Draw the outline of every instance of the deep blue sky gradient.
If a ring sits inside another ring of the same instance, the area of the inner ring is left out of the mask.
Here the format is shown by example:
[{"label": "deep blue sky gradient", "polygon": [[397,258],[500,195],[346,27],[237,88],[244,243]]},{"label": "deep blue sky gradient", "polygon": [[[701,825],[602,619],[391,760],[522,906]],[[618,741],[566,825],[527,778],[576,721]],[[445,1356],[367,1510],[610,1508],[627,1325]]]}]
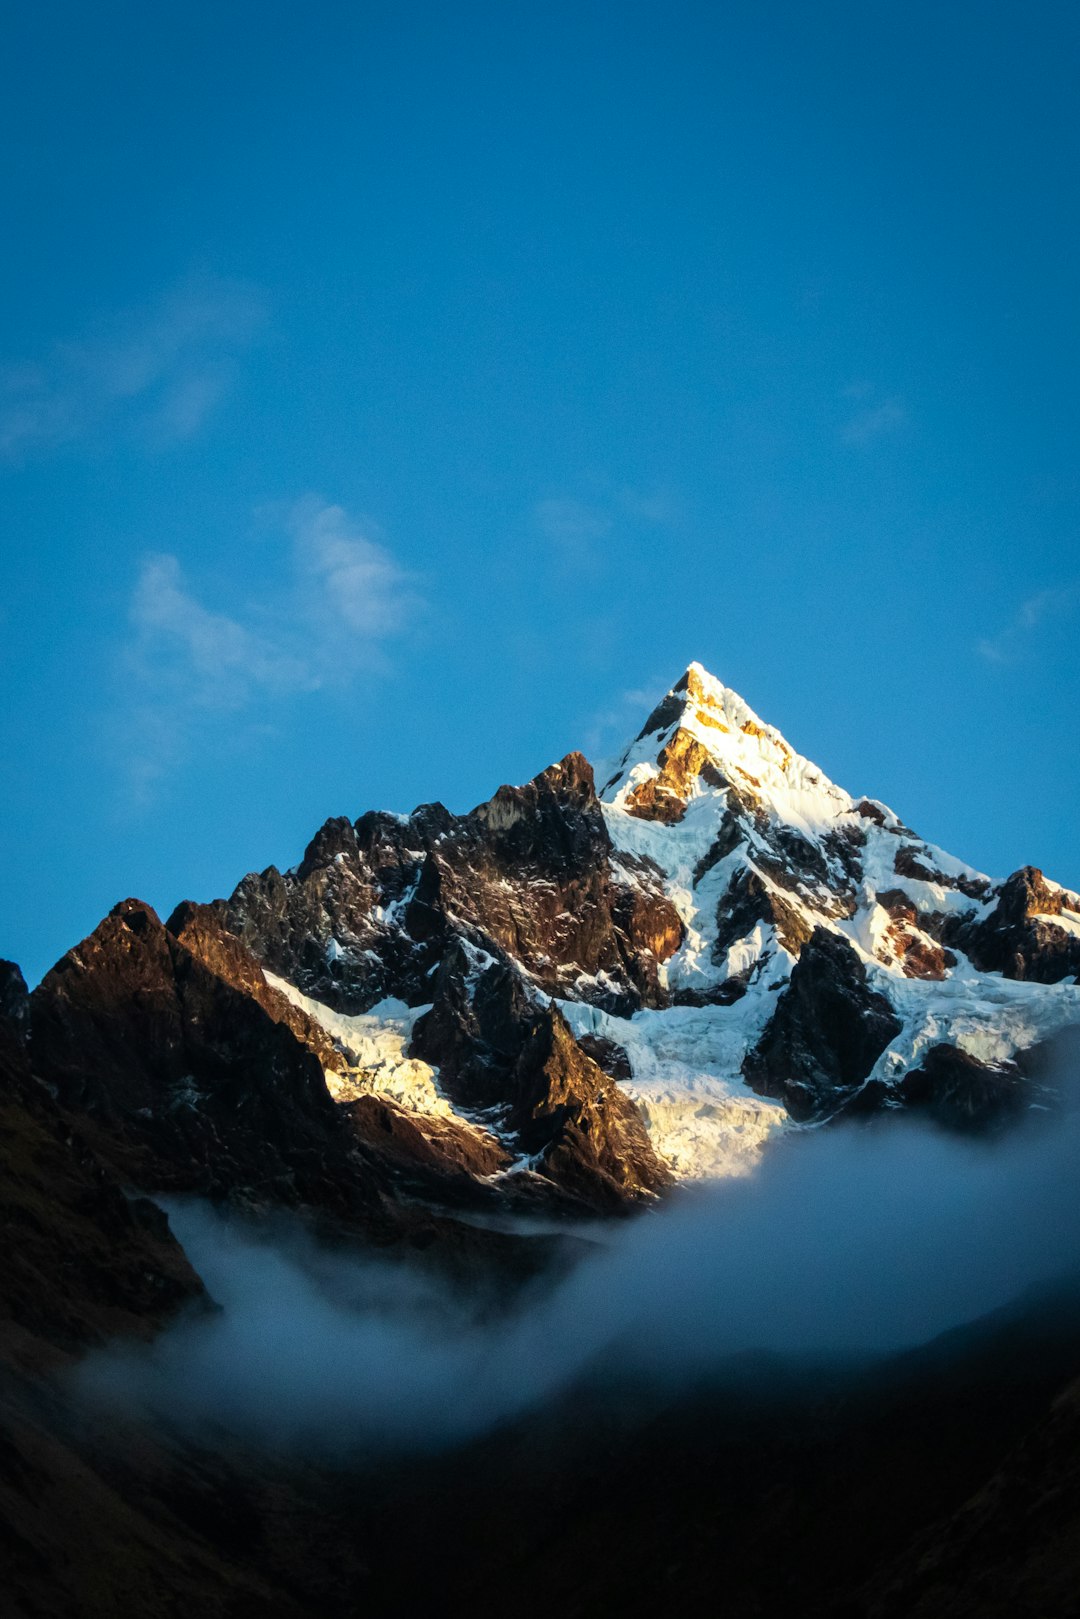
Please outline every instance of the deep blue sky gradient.
[{"label": "deep blue sky gradient", "polygon": [[[772,3],[283,4],[44,4],[9,16],[0,79],[0,495],[4,870],[0,946],[35,978],[127,892],[160,906],[228,891],[247,869],[294,862],[324,817],[439,798],[461,810],[576,746],[605,753],[637,729],[649,701],[697,657],[846,787],[884,798],[926,836],[997,875],[1029,860],[1079,886],[1076,633],[1080,617],[1080,12],[1070,4]],[[354,573],[347,616],[296,549],[324,507],[337,545],[381,570],[367,611]],[[171,557],[176,596],[147,584],[148,557]]]}]

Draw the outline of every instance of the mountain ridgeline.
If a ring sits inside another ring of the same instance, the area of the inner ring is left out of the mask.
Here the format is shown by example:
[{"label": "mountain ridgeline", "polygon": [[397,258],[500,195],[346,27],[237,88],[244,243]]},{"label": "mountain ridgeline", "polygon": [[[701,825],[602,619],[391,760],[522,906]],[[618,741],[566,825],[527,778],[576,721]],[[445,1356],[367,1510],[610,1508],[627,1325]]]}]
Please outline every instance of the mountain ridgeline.
[{"label": "mountain ridgeline", "polygon": [[[1077,1573],[1076,1289],[907,1355],[832,1395],[753,1355],[727,1385],[633,1412],[642,1392],[585,1382],[546,1411],[420,1464],[346,1468],[241,1442],[228,1426],[186,1429],[168,1403],[162,1420],[135,1409],[126,1369],[119,1404],[98,1410],[74,1392],[88,1352],[185,1356],[204,1331],[242,1383],[255,1373],[239,1342],[160,1204],[207,1199],[272,1256],[279,1240],[353,1263],[391,1255],[394,1278],[436,1285],[491,1322],[581,1279],[584,1250],[617,1251],[615,1219],[655,1208],[681,1184],[752,1174],[778,1133],[924,1117],[947,1131],[990,1138],[1057,1104],[1057,1081],[1080,1036],[1080,897],[1028,867],[996,881],[922,840],[880,801],[843,792],[698,664],[690,666],[620,756],[597,770],[578,752],[461,816],[440,806],[327,820],[293,869],[246,875],[227,899],[181,904],[164,920],[139,899],[125,899],[30,992],[16,966],[0,962],[0,1528],[12,1613],[274,1615],[430,1610],[451,1590],[479,1613],[510,1588],[525,1612],[644,1614],[707,1605],[721,1589],[732,1614],[999,1615],[1072,1613]],[[799,1143],[842,1151],[907,1138],[823,1133]],[[259,1351],[279,1352],[257,1280],[249,1287]],[[681,1229],[672,1215],[617,1228],[623,1245]],[[1007,1151],[1048,1137],[1021,1133],[993,1148],[995,1208]],[[334,1376],[351,1388],[356,1368],[331,1332]],[[386,1400],[419,1419],[390,1376]]]},{"label": "mountain ridgeline", "polygon": [[1080,1023],[1080,898],[1027,867],[997,882],[918,838],[885,804],[841,791],[730,691],[693,664],[601,778],[578,752],[461,816],[433,803],[404,816],[375,812],[325,822],[294,869],[247,875],[227,900],[181,906],[163,923],[147,904],[125,900],[27,996],[9,977],[4,1006],[11,1038],[88,1149],[122,1181],[145,1192],[195,1192],[250,1207],[296,1206],[394,1241],[404,1233],[426,1242],[454,1210],[618,1214],[654,1200],[678,1180],[747,1172],[776,1128],[913,1108],[956,1130],[1000,1130],[1042,1097],[1054,1044]]}]

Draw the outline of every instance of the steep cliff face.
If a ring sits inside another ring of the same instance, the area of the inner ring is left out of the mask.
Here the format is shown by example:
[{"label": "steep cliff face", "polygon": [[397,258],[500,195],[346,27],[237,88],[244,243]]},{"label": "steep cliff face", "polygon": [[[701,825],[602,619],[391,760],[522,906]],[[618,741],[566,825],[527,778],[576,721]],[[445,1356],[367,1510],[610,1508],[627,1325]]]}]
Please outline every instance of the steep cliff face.
[{"label": "steep cliff face", "polygon": [[884,996],[869,987],[866,970],[853,947],[841,936],[819,926],[807,941],[760,1042],[746,1057],[742,1070],[753,1088],[780,1098],[793,1118],[803,1121],[836,1111],[838,1104],[850,1099],[868,1078],[877,1060],[903,1026]]},{"label": "steep cliff face", "polygon": [[987,915],[961,918],[947,932],[980,971],[1001,973],[1008,978],[1052,984],[1080,973],[1080,896],[1046,880],[1041,872],[1030,866],[1016,871],[996,891],[996,902]]},{"label": "steep cliff face", "polygon": [[[127,1183],[149,1190],[197,1193],[248,1207],[293,1206],[357,1226],[380,1241],[408,1235],[414,1198],[442,1207],[543,1206],[558,1211],[609,1209],[668,1182],[629,1101],[565,1034],[574,1056],[533,1067],[519,1107],[499,1111],[502,1128],[494,1135],[482,1118],[492,1099],[462,1081],[442,1098],[431,1083],[397,1097],[366,1082],[364,1052],[350,1049],[350,1019],[337,1039],[261,969],[251,954],[209,908],[184,904],[164,926],[149,906],[129,899],[53,969],[29,1000],[32,1068],[78,1121],[81,1134]],[[507,1078],[539,1024],[559,1016],[513,999],[519,971],[506,963],[500,968],[509,997],[503,1030],[512,1048]],[[475,1073],[482,1041],[472,1022],[443,1043],[452,1070],[455,1050]],[[456,989],[452,968],[444,968],[440,1014],[446,1026]],[[419,1066],[400,1051],[401,1067]]]},{"label": "steep cliff face", "polygon": [[460,942],[446,955],[436,980],[433,1005],[417,1022],[413,1048],[439,1069],[444,1092],[473,1116],[487,1118],[504,1137],[514,1141],[524,1161],[586,1207],[612,1212],[666,1189],[672,1177],[652,1147],[639,1114],[620,1087],[575,1039],[555,1004],[540,1004],[513,963]]},{"label": "steep cliff face", "polygon": [[299,1041],[285,1017],[296,1017],[285,1001],[274,1007],[258,967],[237,942],[213,934],[182,911],[182,931],[215,965],[209,965],[138,900],[124,901],[48,974],[31,996],[31,1059],[34,1071],[52,1088],[62,1106],[80,1117],[91,1144],[129,1184],[158,1191],[191,1192],[255,1204],[269,1202],[306,1206],[347,1218],[377,1217],[379,1201],[328,1091],[318,1056]]}]

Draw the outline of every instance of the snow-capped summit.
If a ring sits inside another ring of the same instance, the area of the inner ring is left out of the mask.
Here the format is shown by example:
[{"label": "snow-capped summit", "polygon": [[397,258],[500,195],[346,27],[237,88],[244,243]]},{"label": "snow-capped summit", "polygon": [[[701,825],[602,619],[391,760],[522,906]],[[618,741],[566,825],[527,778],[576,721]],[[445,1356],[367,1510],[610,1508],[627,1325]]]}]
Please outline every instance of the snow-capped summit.
[{"label": "snow-capped summit", "polygon": [[[654,710],[600,791],[615,846],[656,862],[668,875],[670,891],[689,930],[681,959],[668,964],[667,981],[674,987],[706,989],[722,968],[741,970],[719,950],[735,946],[744,967],[748,934],[737,930],[753,908],[756,921],[773,929],[772,940],[759,939],[763,950],[778,945],[794,961],[815,926],[827,925],[848,935],[861,952],[910,977],[944,976],[950,964],[941,943],[939,918],[957,914],[974,921],[996,892],[990,878],[918,838],[887,806],[872,798],[855,799],[798,752],[739,696],[694,662]],[[726,918],[721,900],[740,901]]]},{"label": "snow-capped summit", "polygon": [[811,762],[795,752],[778,730],[764,722],[741,697],[695,661],[655,708],[602,787],[601,796],[615,806],[648,819],[680,821],[693,785],[701,780],[707,785],[749,789],[783,801],[788,816],[815,825],[831,819],[839,807],[851,808],[850,799]]},{"label": "snow-capped summit", "polygon": [[[1061,1029],[1080,1024],[1080,899],[1028,867],[998,882],[920,838],[886,805],[840,788],[737,695],[695,662],[652,711],[638,736],[598,779],[578,752],[461,816],[428,804],[405,816],[373,812],[326,821],[295,867],[252,873],[212,909],[180,908],[164,926],[138,905],[115,914],[33,995],[34,1047],[56,1092],[81,1097],[98,1089],[159,1165],[197,1129],[232,1132],[235,1163],[265,1184],[262,1135],[236,1136],[233,1102],[215,1090],[245,1062],[262,1075],[271,1019],[284,1082],[261,1097],[276,1148],[290,1165],[302,1113],[323,1196],[335,1198],[361,1158],[377,1195],[498,1206],[612,1210],[659,1195],[671,1178],[748,1173],[777,1127],[913,1106],[951,1128],[995,1128],[1041,1100],[1038,1054]],[[207,1014],[171,1053],[177,1086],[166,1131],[154,1106],[166,1027],[116,1010],[115,983],[160,980],[160,1004],[195,1005],[185,986],[202,973],[205,1005],[221,1009],[222,1049]],[[105,1055],[118,1040],[144,1064],[125,1102]],[[312,1061],[326,1087],[311,1095]]]},{"label": "snow-capped summit", "polygon": [[[601,785],[603,812],[625,881],[660,880],[684,928],[680,944],[659,966],[658,979],[673,1008],[694,1007],[709,1026],[696,1051],[703,1068],[688,1094],[717,1101],[717,1076],[735,1072],[806,1119],[844,1107],[894,1105],[922,1090],[972,1097],[971,1072],[981,1064],[985,1090],[1005,1106],[1022,1105],[1014,1058],[1080,1015],[1080,993],[1071,981],[1080,969],[1080,900],[1027,868],[1002,884],[920,838],[888,807],[872,797],[855,798],[799,753],[736,694],[695,662],[656,707]],[[669,1115],[676,1104],[670,1064],[654,1066],[638,1098],[646,1113],[662,1100]],[[614,1038],[606,1013],[577,1013],[575,1023]],[[685,1158],[709,1159],[709,1143],[700,1140]],[[921,1076],[929,1055],[931,1079]]]}]

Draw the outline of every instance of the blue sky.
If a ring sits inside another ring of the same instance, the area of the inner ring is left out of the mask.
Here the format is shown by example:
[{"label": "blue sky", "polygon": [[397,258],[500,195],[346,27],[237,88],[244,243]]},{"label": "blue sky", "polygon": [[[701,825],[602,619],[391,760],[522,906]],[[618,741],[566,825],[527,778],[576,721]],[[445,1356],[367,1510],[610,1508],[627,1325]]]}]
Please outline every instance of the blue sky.
[{"label": "blue sky", "polygon": [[5,867],[0,946],[35,978],[125,893],[159,905],[226,892],[247,869],[291,864],[325,816],[440,799],[461,810],[576,746],[602,754],[636,730],[649,701],[697,657],[846,787],[884,798],[926,836],[997,875],[1029,860],[1079,886],[1076,638],[1080,617],[1079,12],[1067,4],[717,3],[287,4],[41,4],[8,18],[0,88],[4,253],[0,261],[0,503]]}]

